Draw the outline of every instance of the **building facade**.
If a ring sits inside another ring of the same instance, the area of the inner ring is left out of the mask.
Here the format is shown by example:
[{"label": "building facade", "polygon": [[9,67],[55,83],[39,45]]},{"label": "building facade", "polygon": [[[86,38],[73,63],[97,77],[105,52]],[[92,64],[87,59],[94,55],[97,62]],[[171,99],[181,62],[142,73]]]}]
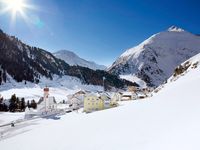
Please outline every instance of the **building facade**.
[{"label": "building facade", "polygon": [[84,112],[91,112],[101,110],[105,109],[104,108],[104,100],[101,99],[99,94],[98,94],[90,93],[92,94],[87,94],[84,98]]}]

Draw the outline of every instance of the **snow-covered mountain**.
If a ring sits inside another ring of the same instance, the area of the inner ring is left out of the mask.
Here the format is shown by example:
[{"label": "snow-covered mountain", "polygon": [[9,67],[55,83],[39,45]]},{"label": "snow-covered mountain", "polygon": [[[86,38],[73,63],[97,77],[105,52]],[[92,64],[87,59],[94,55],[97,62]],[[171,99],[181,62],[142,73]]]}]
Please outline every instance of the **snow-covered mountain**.
[{"label": "snow-covered mountain", "polygon": [[[200,136],[200,132],[199,128],[200,124],[200,120],[199,116],[200,112],[199,90],[200,80],[200,55],[198,55],[188,61],[192,64],[187,74],[183,75],[177,80],[174,82],[168,82],[162,90],[151,97],[147,99],[135,101],[123,102],[121,106],[115,108],[88,114],[85,114],[80,111],[69,113],[58,118],[46,119],[38,119],[18,124],[15,125],[15,128],[7,127],[0,128],[2,140],[0,142],[0,148],[7,150],[27,150],[27,146],[31,150],[40,150],[44,149],[53,150],[55,149],[64,150],[68,149],[73,150],[103,150],[134,150],[132,149],[141,150],[199,150],[200,148],[199,142]],[[0,119],[4,123],[7,119],[10,123],[14,118],[21,119],[24,113],[14,113],[1,113],[4,115],[0,115]],[[195,64],[198,62],[195,68],[191,67]],[[32,147],[33,141],[38,144],[33,145]]]},{"label": "snow-covered mountain", "polygon": [[148,86],[158,86],[168,79],[172,75],[175,68],[180,64],[196,54],[200,53],[200,37],[184,30],[175,26],[172,26],[166,31],[158,33],[152,36],[137,46],[127,50],[118,58],[108,70],[111,73],[122,76],[124,78],[128,77],[129,80],[131,80],[130,77],[131,76],[139,78],[147,83]]},{"label": "snow-covered mountain", "polygon": [[192,57],[186,61],[182,63],[178,66],[175,69],[173,74],[168,80],[168,82],[173,82],[184,76],[188,73],[194,70],[199,68],[200,66],[200,53]]},{"label": "snow-covered mountain", "polygon": [[122,88],[128,84],[133,84],[131,83],[120,79],[116,76],[108,73],[102,70],[94,70],[87,68],[79,66],[70,66],[64,61],[55,57],[54,55],[47,51],[40,48],[30,46],[24,43],[17,38],[13,36],[8,35],[1,30],[0,31],[0,85],[4,84],[5,88],[7,86],[5,84],[15,84],[19,82],[26,84],[26,82],[31,82],[37,84],[41,82],[47,83],[42,79],[46,78],[50,80],[56,81],[53,77],[59,77],[61,78],[65,76],[70,76],[75,78],[75,80],[79,79],[79,82],[83,84],[98,85],[102,85],[103,77],[105,77],[106,81],[105,83],[108,88],[116,87],[118,88]]},{"label": "snow-covered mountain", "polygon": [[80,66],[89,68],[95,70],[105,70],[106,68],[105,66],[96,64],[95,62],[88,61],[82,58],[81,58],[73,52],[71,51],[65,50],[61,50],[52,54],[54,55],[54,56],[65,61],[67,63],[72,66]]}]

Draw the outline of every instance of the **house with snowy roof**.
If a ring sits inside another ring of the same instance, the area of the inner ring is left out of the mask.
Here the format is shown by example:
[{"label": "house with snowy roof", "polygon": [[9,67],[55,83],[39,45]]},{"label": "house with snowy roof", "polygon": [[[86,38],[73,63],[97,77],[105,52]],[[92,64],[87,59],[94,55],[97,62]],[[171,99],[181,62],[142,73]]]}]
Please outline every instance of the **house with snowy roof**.
[{"label": "house with snowy roof", "polygon": [[86,94],[84,98],[84,112],[91,112],[101,110],[105,109],[104,108],[104,101],[105,100],[101,99],[100,94],[96,93],[88,93],[90,94]]},{"label": "house with snowy roof", "polygon": [[80,108],[84,106],[84,99],[86,92],[81,90],[73,94],[67,96],[68,100],[67,103],[69,104],[69,108],[70,107],[74,110]]},{"label": "house with snowy roof", "polygon": [[111,95],[108,93],[105,92],[101,93],[94,93],[86,94],[84,100],[84,111],[86,112],[90,112],[106,109],[117,106],[118,104],[117,102],[112,100]]},{"label": "house with snowy roof", "polygon": [[118,101],[121,101],[121,94],[117,92],[115,92],[111,94],[111,102],[110,103],[111,107],[116,106],[118,105]]},{"label": "house with snowy roof", "polygon": [[111,101],[111,97],[109,93],[104,92],[99,94],[100,95],[100,99],[102,99],[104,103],[104,109],[110,108],[111,106],[110,105]]},{"label": "house with snowy roof", "polygon": [[121,96],[121,101],[124,101],[137,99],[137,94],[136,93],[128,92],[123,92]]}]

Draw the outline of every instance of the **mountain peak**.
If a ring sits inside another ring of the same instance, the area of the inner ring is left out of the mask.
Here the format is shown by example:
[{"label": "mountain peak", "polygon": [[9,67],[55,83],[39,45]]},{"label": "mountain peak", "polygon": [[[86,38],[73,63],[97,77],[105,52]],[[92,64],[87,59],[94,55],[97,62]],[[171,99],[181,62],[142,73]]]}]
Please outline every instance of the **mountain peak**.
[{"label": "mountain peak", "polygon": [[[125,51],[113,64],[109,69],[109,72],[118,75],[125,77],[127,80],[131,80],[139,78],[147,83],[147,86],[158,86],[168,79],[173,73],[174,69],[180,64],[196,54],[200,53],[200,38],[191,33],[187,32],[182,29],[175,26],[172,26],[166,31],[155,34],[138,45]],[[135,75],[137,78],[134,79]]]},{"label": "mountain peak", "polygon": [[169,32],[181,32],[185,31],[185,30],[181,28],[174,25],[169,28],[168,29]]},{"label": "mountain peak", "polygon": [[78,66],[76,65],[89,68],[95,70],[104,70],[106,67],[102,65],[99,65],[94,62],[85,60],[85,59],[79,57],[78,55],[71,51],[67,50],[61,50],[59,51],[55,53],[54,52],[54,56],[56,56],[58,58],[63,60],[71,66]]},{"label": "mountain peak", "polygon": [[57,54],[64,55],[69,55],[71,57],[80,57],[78,55],[73,52],[69,50],[60,50],[56,52]]}]

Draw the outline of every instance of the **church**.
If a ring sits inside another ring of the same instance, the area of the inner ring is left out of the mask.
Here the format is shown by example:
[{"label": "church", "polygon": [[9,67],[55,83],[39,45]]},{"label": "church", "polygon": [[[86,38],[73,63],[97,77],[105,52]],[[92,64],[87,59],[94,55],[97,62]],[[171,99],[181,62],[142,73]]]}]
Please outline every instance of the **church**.
[{"label": "church", "polygon": [[56,97],[50,96],[49,95],[49,88],[47,87],[45,87],[43,91],[44,91],[44,96],[40,98],[39,103],[38,101],[38,106],[37,108],[38,112],[47,112],[51,111],[50,112],[57,109],[57,104],[55,98]]}]

